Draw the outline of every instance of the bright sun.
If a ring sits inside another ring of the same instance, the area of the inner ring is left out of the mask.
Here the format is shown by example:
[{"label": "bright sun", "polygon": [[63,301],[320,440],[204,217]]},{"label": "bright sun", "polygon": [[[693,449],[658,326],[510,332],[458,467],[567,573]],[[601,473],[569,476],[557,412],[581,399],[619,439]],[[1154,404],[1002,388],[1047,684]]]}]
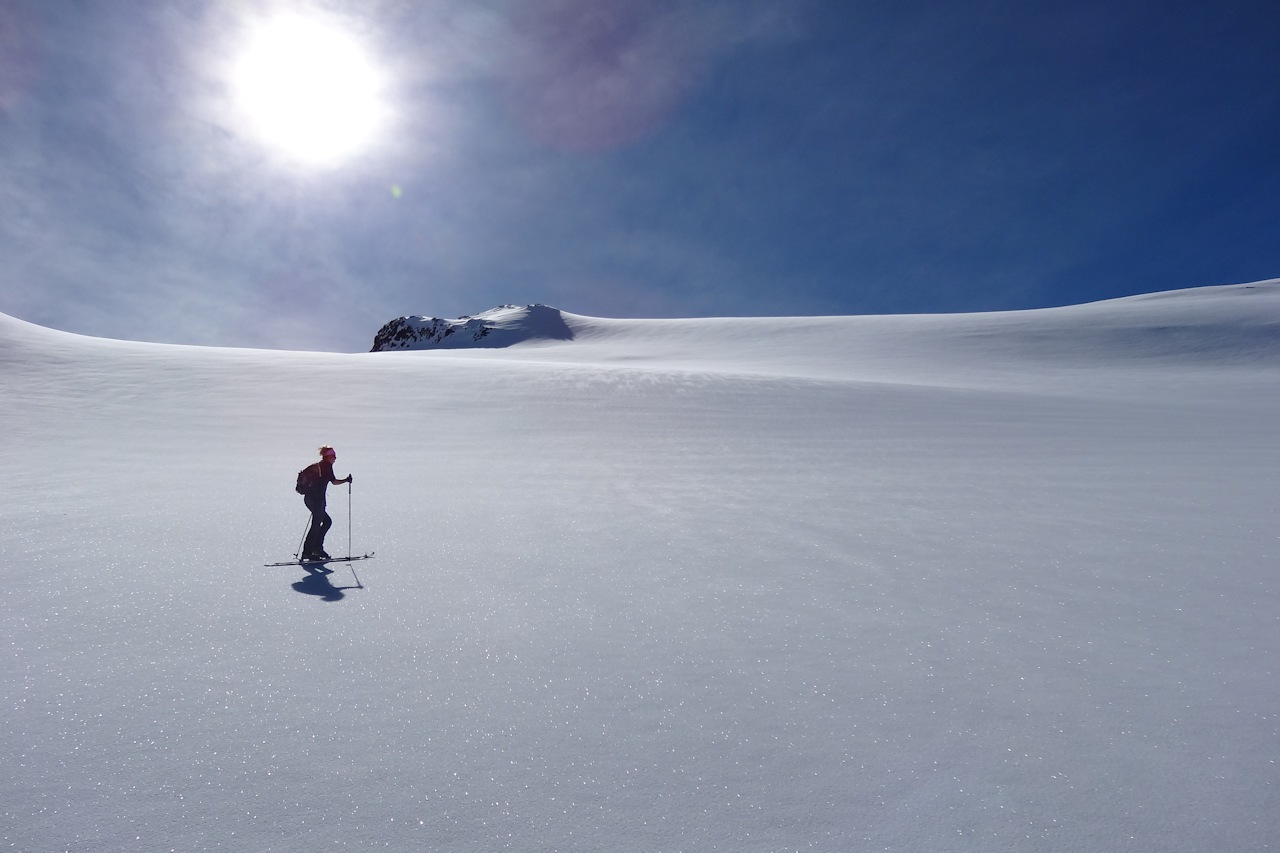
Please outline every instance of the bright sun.
[{"label": "bright sun", "polygon": [[359,153],[369,145],[384,124],[386,111],[382,101],[383,78],[358,40],[334,24],[314,17],[287,14],[262,23],[253,32],[233,71],[232,83],[238,108],[243,112],[249,134],[306,165],[333,166]]}]

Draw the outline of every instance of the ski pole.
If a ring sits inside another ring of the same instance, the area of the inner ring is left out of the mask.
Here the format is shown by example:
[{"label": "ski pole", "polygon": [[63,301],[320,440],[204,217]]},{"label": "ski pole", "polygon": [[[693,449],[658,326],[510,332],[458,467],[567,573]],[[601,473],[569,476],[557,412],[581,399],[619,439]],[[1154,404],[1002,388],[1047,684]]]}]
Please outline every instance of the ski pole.
[{"label": "ski pole", "polygon": [[310,515],[306,524],[304,527],[304,532],[297,548],[294,556],[300,558],[302,555],[303,548],[306,538],[310,531],[312,520]]},{"label": "ski pole", "polygon": [[351,509],[352,503],[351,492],[352,494],[352,483],[349,479],[348,484],[349,511],[348,528],[348,557],[352,557],[352,549],[351,545],[352,541],[352,526],[351,528],[352,513]]}]

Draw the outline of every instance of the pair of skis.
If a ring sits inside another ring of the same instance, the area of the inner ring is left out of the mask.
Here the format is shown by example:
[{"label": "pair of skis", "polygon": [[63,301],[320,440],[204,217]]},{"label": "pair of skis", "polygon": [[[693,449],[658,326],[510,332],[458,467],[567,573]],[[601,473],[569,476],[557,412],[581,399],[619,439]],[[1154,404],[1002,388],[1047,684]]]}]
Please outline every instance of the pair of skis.
[{"label": "pair of skis", "polygon": [[354,562],[369,559],[374,556],[374,552],[370,552],[365,554],[357,556],[337,557],[314,559],[303,559],[299,558],[293,560],[263,564],[268,567],[295,566],[317,566],[332,562]]}]

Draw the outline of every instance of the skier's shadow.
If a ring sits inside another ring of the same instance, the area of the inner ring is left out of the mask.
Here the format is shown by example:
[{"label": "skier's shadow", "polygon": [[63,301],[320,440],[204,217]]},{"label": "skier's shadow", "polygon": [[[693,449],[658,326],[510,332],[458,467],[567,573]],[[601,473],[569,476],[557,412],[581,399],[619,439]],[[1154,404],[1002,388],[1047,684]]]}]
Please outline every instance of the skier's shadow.
[{"label": "skier's shadow", "polygon": [[330,602],[342,600],[345,596],[343,591],[349,589],[362,589],[363,585],[359,583],[358,578],[356,585],[337,587],[330,582],[329,575],[334,571],[322,565],[310,566],[305,567],[308,573],[306,577],[296,582],[291,585],[294,590],[300,593],[317,597],[324,601]]}]

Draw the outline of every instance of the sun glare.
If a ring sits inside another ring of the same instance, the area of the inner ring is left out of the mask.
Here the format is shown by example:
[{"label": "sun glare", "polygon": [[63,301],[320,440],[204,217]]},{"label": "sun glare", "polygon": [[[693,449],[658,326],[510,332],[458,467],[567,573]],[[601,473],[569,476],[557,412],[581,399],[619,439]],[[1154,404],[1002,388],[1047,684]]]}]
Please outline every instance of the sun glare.
[{"label": "sun glare", "polygon": [[383,77],[358,40],[334,24],[319,18],[289,15],[266,21],[254,30],[233,71],[232,85],[249,134],[299,162],[319,166],[334,166],[364,150],[377,135],[386,117],[382,99]]}]

